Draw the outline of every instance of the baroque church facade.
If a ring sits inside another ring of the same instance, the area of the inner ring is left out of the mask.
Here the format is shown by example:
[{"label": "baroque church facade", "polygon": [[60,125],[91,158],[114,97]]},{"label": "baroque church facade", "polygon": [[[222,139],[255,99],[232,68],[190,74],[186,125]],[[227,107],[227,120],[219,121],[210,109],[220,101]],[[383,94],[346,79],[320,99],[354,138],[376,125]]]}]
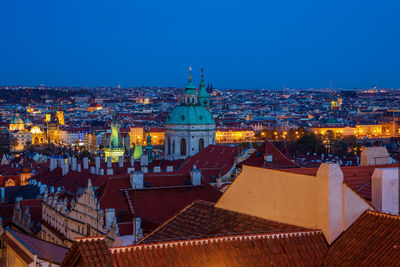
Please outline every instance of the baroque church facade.
[{"label": "baroque church facade", "polygon": [[211,144],[215,144],[215,135],[216,125],[213,117],[209,111],[210,103],[210,97],[206,90],[206,87],[204,81],[203,68],[199,89],[197,90],[192,81],[191,70],[191,66],[189,69],[189,80],[183,94],[181,104],[173,109],[167,117],[165,124],[165,159],[169,160],[184,159],[194,155],[204,148]]}]

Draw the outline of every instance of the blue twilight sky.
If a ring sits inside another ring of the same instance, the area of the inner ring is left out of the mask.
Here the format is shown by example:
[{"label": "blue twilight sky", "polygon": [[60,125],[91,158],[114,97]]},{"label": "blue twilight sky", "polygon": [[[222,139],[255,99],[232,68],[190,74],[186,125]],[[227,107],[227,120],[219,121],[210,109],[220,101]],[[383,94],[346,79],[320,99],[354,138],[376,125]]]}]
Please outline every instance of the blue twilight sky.
[{"label": "blue twilight sky", "polygon": [[331,80],[335,88],[369,87],[373,85],[380,87],[400,87],[400,0],[394,0],[230,0],[201,0],[197,1],[155,0],[0,0],[0,85],[36,85],[40,84],[66,86],[114,86],[120,83],[122,87],[149,85],[183,87],[186,83],[188,65],[193,67],[194,81],[198,84],[200,67],[204,67],[207,81],[212,81],[216,88],[265,88],[278,89],[284,86],[293,88],[328,87]]}]

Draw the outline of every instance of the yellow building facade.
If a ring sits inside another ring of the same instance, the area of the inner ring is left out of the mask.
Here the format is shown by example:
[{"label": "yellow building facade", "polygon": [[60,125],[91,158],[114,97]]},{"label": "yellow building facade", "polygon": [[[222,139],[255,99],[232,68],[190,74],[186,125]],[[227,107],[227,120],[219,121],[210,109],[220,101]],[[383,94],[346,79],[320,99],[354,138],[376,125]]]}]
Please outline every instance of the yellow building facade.
[{"label": "yellow building facade", "polygon": [[316,134],[320,134],[323,135],[327,133],[327,131],[331,131],[337,134],[341,134],[344,136],[348,136],[353,135],[359,138],[367,137],[370,138],[375,137],[379,138],[386,137],[394,137],[396,133],[390,130],[390,128],[384,125],[380,124],[376,124],[372,125],[357,125],[354,127],[347,126],[339,127],[310,127],[310,130]]},{"label": "yellow building facade", "polygon": [[246,142],[253,141],[255,135],[254,130],[250,129],[218,129],[216,132],[216,142],[219,143],[231,143]]}]

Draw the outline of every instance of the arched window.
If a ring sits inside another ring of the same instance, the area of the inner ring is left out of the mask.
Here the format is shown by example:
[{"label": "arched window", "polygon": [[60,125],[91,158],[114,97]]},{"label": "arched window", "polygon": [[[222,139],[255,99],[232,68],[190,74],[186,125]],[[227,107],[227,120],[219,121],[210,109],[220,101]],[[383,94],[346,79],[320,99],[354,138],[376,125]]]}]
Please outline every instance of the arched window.
[{"label": "arched window", "polygon": [[199,140],[199,150],[200,152],[203,148],[204,150],[204,140],[205,139],[201,138]]},{"label": "arched window", "polygon": [[184,138],[182,138],[180,144],[180,154],[181,156],[185,156],[186,154],[186,139]]},{"label": "arched window", "polygon": [[168,155],[171,155],[171,142],[169,137],[167,141],[168,145],[167,143],[168,147]]}]

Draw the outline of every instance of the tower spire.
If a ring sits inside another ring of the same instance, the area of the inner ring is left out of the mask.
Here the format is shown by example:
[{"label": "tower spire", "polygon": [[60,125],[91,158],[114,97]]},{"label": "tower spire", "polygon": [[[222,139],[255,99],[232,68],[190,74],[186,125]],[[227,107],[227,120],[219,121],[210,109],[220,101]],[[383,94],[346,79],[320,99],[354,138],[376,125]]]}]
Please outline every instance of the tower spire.
[{"label": "tower spire", "polygon": [[191,75],[192,68],[193,67],[189,66],[189,82],[192,82],[192,73]]}]

